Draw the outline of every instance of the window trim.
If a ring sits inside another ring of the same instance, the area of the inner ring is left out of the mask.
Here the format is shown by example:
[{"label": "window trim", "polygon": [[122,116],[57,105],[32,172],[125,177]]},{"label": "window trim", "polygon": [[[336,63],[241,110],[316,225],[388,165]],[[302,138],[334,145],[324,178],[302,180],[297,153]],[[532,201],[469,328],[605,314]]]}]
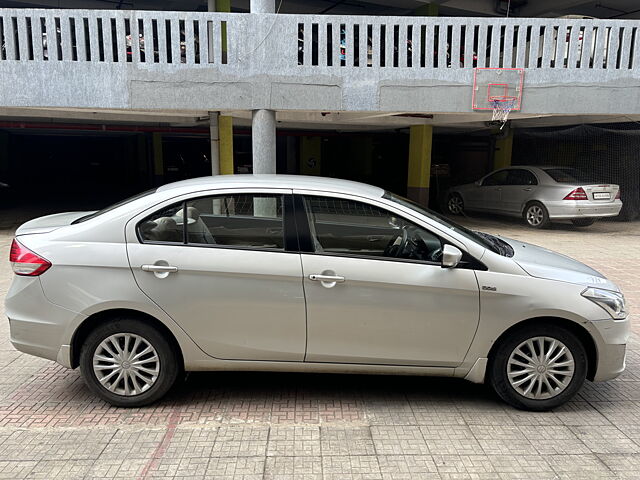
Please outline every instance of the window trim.
[{"label": "window trim", "polygon": [[[270,191],[266,189],[249,190],[241,189],[227,189],[217,192],[195,192],[197,196],[182,195],[159,203],[138,214],[134,219],[134,232],[139,243],[145,245],[176,246],[202,248],[211,248],[279,253],[299,253],[299,249],[289,249],[287,245],[294,246],[298,245],[298,236],[296,226],[291,220],[287,221],[287,217],[292,216],[292,204],[288,204],[287,197],[293,197],[291,190],[277,189]],[[282,230],[283,248],[270,248],[236,245],[202,244],[188,243],[188,232],[185,224],[183,224],[183,242],[163,242],[143,239],[140,230],[140,225],[154,214],[175,204],[182,203],[183,218],[186,218],[187,202],[196,201],[201,199],[219,196],[244,195],[261,195],[282,196]]]},{"label": "window trim", "polygon": [[[300,245],[305,245],[307,249],[301,249],[300,253],[303,254],[328,257],[351,258],[369,260],[398,262],[401,263],[409,263],[432,266],[436,266],[442,268],[441,262],[390,257],[365,255],[353,253],[317,252],[313,246],[313,241],[311,237],[311,229],[310,225],[311,219],[308,213],[304,197],[316,196],[320,196],[328,198],[339,199],[362,203],[385,211],[399,217],[405,221],[418,227],[423,229],[440,240],[442,247],[446,245],[452,245],[461,248],[444,238],[440,234],[434,233],[432,229],[419,224],[416,221],[407,219],[405,215],[394,212],[385,206],[381,206],[368,202],[366,197],[351,198],[350,196],[338,196],[331,192],[314,192],[310,191],[303,193],[294,191],[296,214],[300,209],[305,221],[305,227],[302,232],[303,237],[300,241]],[[463,259],[456,268],[487,271],[488,268],[465,250],[463,250]],[[299,229],[299,236],[302,234]]]}]

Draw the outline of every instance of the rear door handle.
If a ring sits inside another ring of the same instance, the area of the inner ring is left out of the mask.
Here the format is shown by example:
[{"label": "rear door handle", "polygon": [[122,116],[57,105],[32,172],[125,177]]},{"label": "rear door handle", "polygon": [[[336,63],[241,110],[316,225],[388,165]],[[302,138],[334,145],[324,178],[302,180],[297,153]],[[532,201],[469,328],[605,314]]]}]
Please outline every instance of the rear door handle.
[{"label": "rear door handle", "polygon": [[527,191],[528,192],[532,191],[532,188],[523,188],[523,191]]},{"label": "rear door handle", "polygon": [[310,276],[309,274],[309,279],[313,281],[317,281],[329,283],[341,283],[345,282],[345,277],[334,275],[333,275],[332,275],[311,274]]},{"label": "rear door handle", "polygon": [[143,265],[142,264],[141,269],[146,272],[165,273],[170,273],[177,272],[178,268],[174,266],[160,265]]}]

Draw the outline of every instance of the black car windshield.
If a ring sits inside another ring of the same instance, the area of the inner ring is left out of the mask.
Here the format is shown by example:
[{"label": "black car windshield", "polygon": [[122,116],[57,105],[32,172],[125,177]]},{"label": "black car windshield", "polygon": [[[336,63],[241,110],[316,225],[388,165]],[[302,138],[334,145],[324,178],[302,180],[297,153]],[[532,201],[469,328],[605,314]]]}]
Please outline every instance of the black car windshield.
[{"label": "black car windshield", "polygon": [[565,167],[556,167],[552,168],[545,168],[544,170],[556,183],[578,184],[593,183],[593,180],[589,174],[573,168]]},{"label": "black car windshield", "polygon": [[387,191],[382,197],[409,208],[431,219],[474,242],[479,244],[495,253],[508,257],[513,256],[513,251],[507,243],[492,235],[476,232],[457,224],[446,217],[428,209],[413,201]]},{"label": "black car windshield", "polygon": [[94,218],[136,200],[156,192],[157,188],[155,188],[138,194],[116,203],[103,209],[79,218],[73,221],[72,224],[76,224],[84,222]]}]

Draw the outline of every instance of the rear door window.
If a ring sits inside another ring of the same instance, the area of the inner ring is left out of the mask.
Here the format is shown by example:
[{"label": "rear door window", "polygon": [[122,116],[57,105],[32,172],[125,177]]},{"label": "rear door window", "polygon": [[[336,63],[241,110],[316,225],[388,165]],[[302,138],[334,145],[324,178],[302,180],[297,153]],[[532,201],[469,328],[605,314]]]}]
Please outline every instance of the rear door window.
[{"label": "rear door window", "polygon": [[277,250],[284,250],[283,203],[283,195],[244,193],[203,197],[182,202],[166,207],[143,220],[138,226],[139,239],[147,243],[180,243],[197,246],[232,247]]}]

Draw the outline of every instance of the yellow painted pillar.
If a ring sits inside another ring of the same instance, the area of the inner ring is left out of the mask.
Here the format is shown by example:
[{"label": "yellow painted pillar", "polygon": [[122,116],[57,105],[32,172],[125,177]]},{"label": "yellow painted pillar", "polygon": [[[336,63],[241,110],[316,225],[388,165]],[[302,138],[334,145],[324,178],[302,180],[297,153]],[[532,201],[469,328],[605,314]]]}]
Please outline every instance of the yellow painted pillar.
[{"label": "yellow painted pillar", "polygon": [[234,166],[233,143],[233,118],[230,116],[224,116],[220,115],[218,123],[219,133],[219,150],[220,172],[221,175],[231,175],[235,173]]},{"label": "yellow painted pillar", "polygon": [[152,135],[153,153],[154,174],[155,184],[161,184],[164,176],[163,148],[162,141],[162,134],[158,132],[154,132]]},{"label": "yellow painted pillar", "polygon": [[304,175],[310,175],[321,176],[321,164],[322,142],[322,138],[318,136],[303,136],[301,140],[301,153],[300,157],[301,159],[300,172]]},{"label": "yellow painted pillar", "polygon": [[430,125],[418,125],[410,127],[410,142],[408,172],[408,183],[407,194],[409,198],[426,207],[429,202],[429,195],[431,164],[432,140],[433,127]]},{"label": "yellow painted pillar", "polygon": [[496,140],[494,158],[494,169],[498,169],[507,167],[511,166],[512,162],[513,134],[513,130],[510,129],[507,135],[503,137]]}]

